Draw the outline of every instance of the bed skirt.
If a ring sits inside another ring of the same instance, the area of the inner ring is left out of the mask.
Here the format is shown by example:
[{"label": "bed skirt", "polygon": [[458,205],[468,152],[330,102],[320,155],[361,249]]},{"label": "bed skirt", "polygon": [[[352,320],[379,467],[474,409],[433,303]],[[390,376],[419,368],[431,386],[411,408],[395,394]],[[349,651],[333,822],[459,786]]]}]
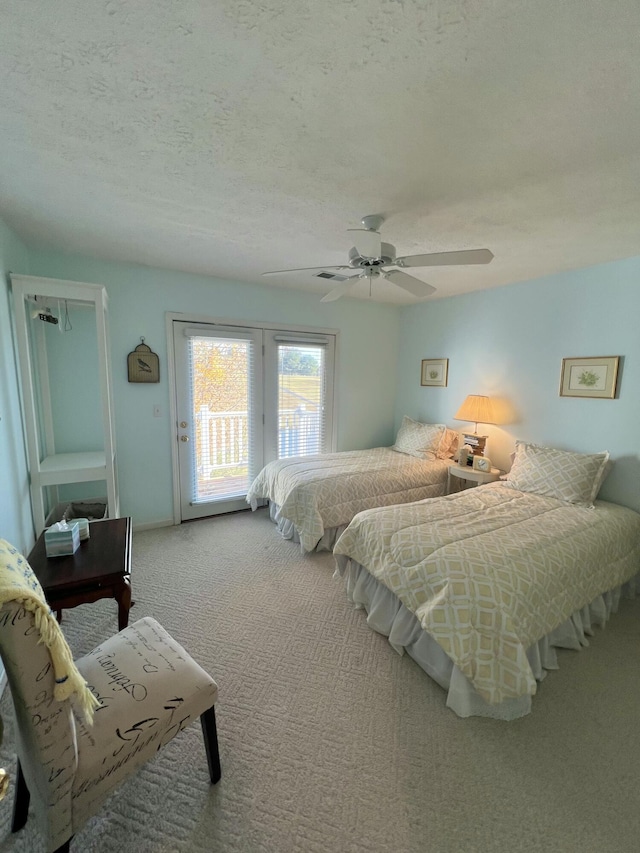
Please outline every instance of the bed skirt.
[{"label": "bed skirt", "polygon": [[[284,538],[300,544],[300,536],[292,521],[282,516],[278,505],[269,500],[269,510],[271,520],[277,525],[277,529]],[[332,551],[337,540],[349,524],[345,524],[337,527],[325,529],[324,534],[315,546],[314,551]],[[302,553],[311,553],[305,551],[305,549],[301,546]]]},{"label": "bed skirt", "polygon": [[[341,555],[336,557],[337,566],[334,577],[343,577],[348,598],[358,609],[366,609],[368,625],[377,632],[387,637],[392,647],[401,655],[406,651],[431,678],[447,691],[447,704],[459,717],[480,716],[503,720],[513,720],[530,713],[532,696],[528,695],[508,699],[494,706],[482,698],[439,645],[421,626],[416,616],[405,607],[393,592],[373,577],[363,566]],[[631,598],[640,593],[640,573],[626,583],[599,596],[588,605],[577,611],[564,623],[529,648],[527,655],[533,674],[537,681],[542,681],[548,670],[559,669],[556,648],[579,649],[589,645],[587,637],[593,635],[594,625],[604,626],[611,614],[617,611],[621,597]]]}]

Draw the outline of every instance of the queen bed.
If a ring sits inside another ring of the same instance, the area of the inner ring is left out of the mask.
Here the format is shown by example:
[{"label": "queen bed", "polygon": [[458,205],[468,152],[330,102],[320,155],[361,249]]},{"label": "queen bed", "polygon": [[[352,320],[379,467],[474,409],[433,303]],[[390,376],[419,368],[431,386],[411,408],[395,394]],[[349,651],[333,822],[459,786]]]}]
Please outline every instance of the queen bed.
[{"label": "queen bed", "polygon": [[623,595],[640,591],[640,514],[628,508],[595,499],[607,469],[608,454],[578,454],[518,442],[513,467],[505,482],[496,482],[437,499],[369,510],[356,516],[335,544],[336,574],[344,578],[347,595],[356,606],[366,608],[368,625],[386,636],[398,653],[405,651],[447,691],[447,705],[460,716],[486,716],[508,720],[530,713],[532,697],[547,670],[558,668],[556,647],[581,649],[596,624],[603,626]]},{"label": "queen bed", "polygon": [[380,447],[367,450],[347,451],[304,457],[283,458],[267,464],[253,482],[247,494],[247,501],[255,511],[261,500],[269,500],[270,515],[283,537],[300,543],[302,551],[331,550],[337,539],[356,513],[374,507],[391,505],[443,495],[446,489],[448,467],[457,446],[458,433],[441,424],[427,424],[415,421],[405,416],[392,447]]}]

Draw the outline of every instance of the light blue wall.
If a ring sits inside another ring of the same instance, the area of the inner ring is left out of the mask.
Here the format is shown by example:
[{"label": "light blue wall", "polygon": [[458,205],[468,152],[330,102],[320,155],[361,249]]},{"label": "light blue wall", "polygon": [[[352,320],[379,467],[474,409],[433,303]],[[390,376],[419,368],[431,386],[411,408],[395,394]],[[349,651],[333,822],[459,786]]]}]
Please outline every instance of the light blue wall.
[{"label": "light blue wall", "polygon": [[[487,451],[496,464],[506,469],[516,438],[587,452],[609,449],[616,462],[600,496],[640,509],[640,460],[633,430],[640,421],[640,336],[636,330],[640,306],[640,257],[459,297],[432,301],[402,309],[347,299],[325,304],[306,294],[49,252],[27,251],[11,231],[0,223],[0,267],[4,270],[105,284],[110,298],[110,330],[122,512],[133,515],[135,524],[161,523],[172,518],[171,445],[165,312],[181,312],[208,317],[335,328],[340,331],[338,374],[338,449],[390,444],[403,413],[427,421],[444,421],[458,430],[468,426],[452,419],[467,393],[482,393],[504,398],[516,413],[511,423],[482,429],[490,436]],[[4,279],[0,299],[1,408],[0,435],[2,535],[26,548],[32,536],[6,283]],[[623,361],[618,400],[561,399],[558,394],[562,357],[621,354]],[[127,383],[126,357],[142,337],[160,355],[161,381],[157,386]],[[420,384],[420,359],[449,357],[449,379],[447,388],[422,388]],[[75,400],[66,401],[71,415],[80,413],[84,396],[79,388]],[[153,405],[160,404],[164,417],[152,418]]]},{"label": "light blue wall", "polygon": [[28,256],[26,248],[9,228],[0,220],[0,537],[5,539],[24,552],[28,552],[33,544],[34,535],[31,517],[29,486],[23,435],[18,380],[14,356],[12,326],[12,310],[8,277],[9,272],[28,273]]},{"label": "light blue wall", "polygon": [[[59,319],[58,325],[43,324],[47,351],[47,363],[51,396],[51,410],[56,453],[63,453],[101,450],[104,446],[104,437],[99,379],[96,314],[95,309],[72,304],[67,306],[70,330],[61,332],[60,327],[65,325],[65,307],[52,302],[50,308]],[[104,493],[104,483],[100,491]]]},{"label": "light blue wall", "polygon": [[[167,378],[166,312],[178,312],[225,319],[334,328],[340,331],[337,371],[338,449],[354,449],[390,444],[393,436],[400,310],[396,307],[346,299],[331,303],[321,303],[318,296],[137,266],[103,262],[88,258],[31,250],[30,255],[31,274],[104,284],[108,293],[121,513],[133,516],[134,525],[160,523],[172,518],[171,442],[175,432],[169,425],[169,388]],[[139,344],[141,335],[160,359],[161,383],[152,385],[130,384],[127,380],[127,355]],[[153,405],[160,404],[164,417],[153,418]],[[82,388],[77,389],[77,408],[83,405]]]},{"label": "light blue wall", "polygon": [[[437,300],[402,310],[396,426],[404,413],[426,421],[442,421],[459,430],[470,426],[452,419],[467,394],[487,394],[502,398],[516,411],[512,422],[500,427],[486,426],[478,431],[490,435],[486,453],[500,468],[507,468],[516,438],[582,452],[609,450],[615,462],[599,496],[640,510],[640,461],[637,429],[640,423],[640,257],[458,297]],[[623,355],[618,400],[560,398],[559,394],[561,364],[564,357]],[[420,387],[420,361],[424,358],[449,358],[449,378],[447,388]]]}]

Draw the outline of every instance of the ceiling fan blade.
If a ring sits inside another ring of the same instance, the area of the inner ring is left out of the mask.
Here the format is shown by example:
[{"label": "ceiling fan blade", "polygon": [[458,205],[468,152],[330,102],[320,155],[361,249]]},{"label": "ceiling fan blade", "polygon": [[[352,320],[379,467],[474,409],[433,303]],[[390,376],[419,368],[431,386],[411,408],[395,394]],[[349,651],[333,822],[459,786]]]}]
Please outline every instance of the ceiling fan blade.
[{"label": "ceiling fan blade", "polygon": [[379,232],[367,229],[348,229],[347,233],[353,234],[354,244],[361,257],[366,258],[379,258],[381,255],[381,236]]},{"label": "ceiling fan blade", "polygon": [[272,275],[295,272],[323,270],[330,270],[353,269],[348,265],[326,265],[324,266],[320,266],[308,268],[303,268],[279,270],[263,272],[262,275]]},{"label": "ceiling fan blade", "polygon": [[327,302],[334,301],[349,292],[360,278],[358,274],[357,276],[353,276],[338,285],[323,297],[321,298],[320,302]]},{"label": "ceiling fan blade", "polygon": [[454,265],[485,264],[489,263],[494,257],[493,253],[489,250],[485,248],[483,249],[475,249],[407,256],[396,258],[395,264],[401,267],[412,267]]},{"label": "ceiling fan blade", "polygon": [[383,271],[383,277],[411,293],[417,297],[425,297],[436,291],[435,287],[422,281],[399,270]]}]

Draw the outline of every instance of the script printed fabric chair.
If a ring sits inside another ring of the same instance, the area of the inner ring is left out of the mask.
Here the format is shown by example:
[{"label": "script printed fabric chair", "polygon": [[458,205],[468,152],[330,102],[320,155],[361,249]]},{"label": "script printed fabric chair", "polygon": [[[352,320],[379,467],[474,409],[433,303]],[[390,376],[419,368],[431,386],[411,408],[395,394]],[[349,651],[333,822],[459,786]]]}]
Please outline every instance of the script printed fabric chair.
[{"label": "script printed fabric chair", "polygon": [[109,794],[198,716],[201,721],[211,783],[216,783],[221,777],[214,708],[218,690],[215,682],[153,618],[143,618],[106,641],[87,655],[74,662],[64,636],[45,599],[39,583],[26,560],[7,541],[0,539],[0,648],[14,704],[16,718],[18,763],[12,829],[13,833],[25,826],[30,801],[40,822],[49,853],[68,851],[71,838],[100,807]]}]

